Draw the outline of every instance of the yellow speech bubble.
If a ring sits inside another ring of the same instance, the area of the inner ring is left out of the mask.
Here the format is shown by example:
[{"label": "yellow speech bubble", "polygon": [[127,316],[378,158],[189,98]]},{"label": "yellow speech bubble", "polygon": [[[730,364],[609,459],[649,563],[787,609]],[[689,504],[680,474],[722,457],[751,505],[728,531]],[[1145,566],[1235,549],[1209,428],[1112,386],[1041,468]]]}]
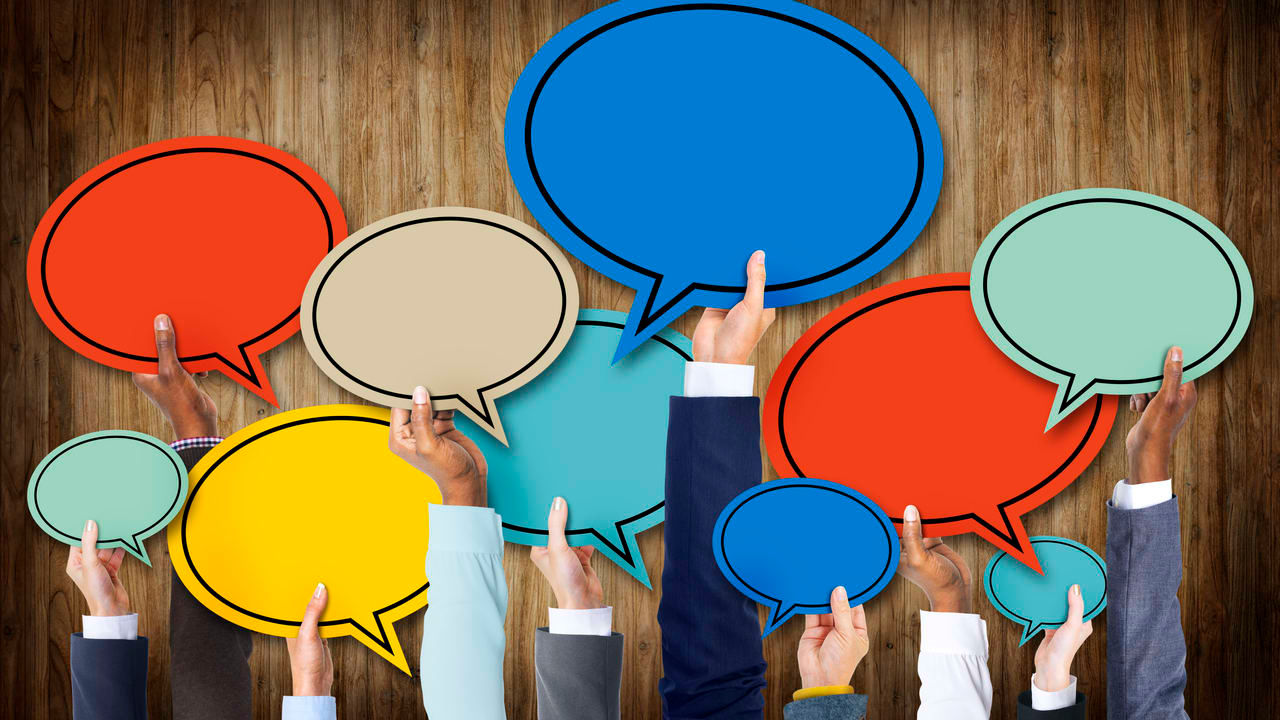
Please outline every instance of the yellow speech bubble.
[{"label": "yellow speech bubble", "polygon": [[329,588],[329,603],[320,623],[321,637],[351,636],[406,673],[411,672],[392,623],[427,606],[428,581],[423,571],[428,542],[428,504],[442,502],[436,483],[388,450],[389,410],[355,405],[326,405],[285,412],[250,425],[222,441],[191,470],[189,495],[180,515],[168,528],[169,552],[179,579],[204,606],[233,624],[280,638],[296,636],[306,604],[319,581]]}]

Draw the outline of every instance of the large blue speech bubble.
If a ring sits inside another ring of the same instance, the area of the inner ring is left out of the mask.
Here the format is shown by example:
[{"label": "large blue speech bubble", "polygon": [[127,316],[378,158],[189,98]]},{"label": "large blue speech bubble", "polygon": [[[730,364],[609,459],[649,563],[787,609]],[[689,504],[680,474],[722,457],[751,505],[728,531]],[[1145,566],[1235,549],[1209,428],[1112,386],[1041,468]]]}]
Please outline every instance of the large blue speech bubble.
[{"label": "large blue speech bubble", "polygon": [[179,512],[188,490],[188,475],[182,460],[169,445],[151,436],[131,431],[109,430],[83,435],[63,443],[45,457],[36,468],[28,485],[27,499],[31,516],[44,531],[59,542],[78,547],[85,523],[93,519],[99,526],[98,548],[121,547],[145,563],[151,565],[142,541],[163,529]]},{"label": "large blue speech bubble", "polygon": [[1073,540],[1050,536],[1037,536],[1029,539],[1043,571],[1042,575],[1002,551],[989,561],[984,576],[984,585],[989,599],[999,612],[1024,627],[1019,644],[1024,644],[1042,630],[1061,626],[1066,620],[1068,611],[1067,592],[1071,585],[1079,583],[1084,603],[1083,621],[1091,620],[1105,608],[1107,596],[1107,578],[1105,562],[1090,548]]},{"label": "large blue speech bubble", "polygon": [[523,201],[552,238],[589,266],[637,291],[615,358],[621,357],[693,306],[731,307],[744,293],[746,260],[757,248],[767,251],[768,274],[765,303],[771,307],[802,303],[842,291],[873,275],[905,251],[928,222],[939,193],[943,161],[940,131],[928,102],[909,74],[889,53],[856,29],[822,12],[790,0],[737,0],[712,4],[623,0],[588,14],[552,37],[535,55],[516,82],[507,108],[504,138],[508,165]]},{"label": "large blue speech bubble", "polygon": [[505,540],[526,545],[547,544],[547,514],[554,496],[564,496],[570,509],[566,537],[572,546],[592,545],[646,586],[652,587],[634,536],[664,520],[665,453],[670,396],[682,393],[685,363],[692,359],[690,339],[669,329],[662,331],[616,365],[610,361],[624,325],[623,313],[588,308],[580,311],[572,337],[556,361],[532,381],[502,399],[509,446],[505,446],[462,417],[456,421],[481,449],[488,463],[489,504],[502,516]]},{"label": "large blue speech bubble", "polygon": [[822,614],[830,612],[830,594],[838,586],[845,586],[852,607],[876,596],[892,580],[899,558],[899,542],[894,526],[884,511],[859,492],[840,484],[814,479],[784,479],[765,483],[740,494],[722,510],[712,535],[714,557],[727,580],[745,594],[771,610],[763,635],[769,635],[794,614]]}]

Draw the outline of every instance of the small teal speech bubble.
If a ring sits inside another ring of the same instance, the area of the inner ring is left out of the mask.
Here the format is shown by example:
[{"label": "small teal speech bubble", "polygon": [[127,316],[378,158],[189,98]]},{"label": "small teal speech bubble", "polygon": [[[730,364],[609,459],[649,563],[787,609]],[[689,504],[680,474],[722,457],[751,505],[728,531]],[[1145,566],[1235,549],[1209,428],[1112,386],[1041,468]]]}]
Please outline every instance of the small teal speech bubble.
[{"label": "small teal speech bubble", "polygon": [[988,598],[1001,614],[1024,626],[1019,645],[1024,644],[1042,630],[1061,626],[1066,620],[1068,611],[1067,592],[1071,585],[1079,584],[1084,604],[1083,622],[1093,618],[1105,608],[1107,599],[1107,576],[1105,563],[1091,548],[1072,540],[1051,536],[1037,536],[1029,539],[1043,571],[1043,576],[1003,551],[992,558],[985,569],[984,582]]},{"label": "small teal speech bubble", "polygon": [[1170,200],[1133,190],[1093,188],[1050,195],[1022,207],[999,223],[985,238],[975,258],[971,273],[973,307],[985,332],[1004,353],[1028,371],[1059,385],[1047,424],[1047,430],[1095,394],[1135,394],[1159,390],[1165,354],[1172,345],[1183,347],[1183,381],[1194,380],[1220,364],[1239,344],[1251,319],[1254,299],[1250,274],[1239,252],[1223,232],[1199,214]]},{"label": "small teal speech bubble", "polygon": [[842,484],[806,478],[770,481],[752,488],[735,497],[721,512],[712,535],[714,557],[726,579],[747,596],[771,609],[763,635],[767,636],[796,614],[829,614],[831,592],[838,586],[845,586],[851,607],[867,601],[882,591],[894,575],[900,552],[897,534],[888,516],[868,498]]},{"label": "small teal speech bubble", "polygon": [[151,436],[131,431],[109,430],[82,435],[62,444],[44,458],[36,468],[29,483],[27,495],[29,512],[43,531],[60,542],[79,548],[84,524],[92,518],[99,526],[98,548],[122,547],[150,567],[150,561],[143,544],[145,539],[163,529],[179,512],[188,490],[188,476],[182,460],[169,445]]},{"label": "small teal speech bubble", "polygon": [[536,378],[503,398],[502,410],[509,446],[504,446],[463,417],[456,422],[483,452],[488,464],[489,504],[502,516],[505,540],[526,545],[547,544],[547,513],[554,497],[563,496],[570,507],[566,535],[570,546],[592,545],[646,586],[651,586],[635,535],[664,521],[665,458],[669,397],[682,392],[685,365],[691,358],[691,340],[671,330],[662,330],[616,364],[611,361],[626,321],[624,313],[601,310],[581,309],[572,336],[559,358]]}]

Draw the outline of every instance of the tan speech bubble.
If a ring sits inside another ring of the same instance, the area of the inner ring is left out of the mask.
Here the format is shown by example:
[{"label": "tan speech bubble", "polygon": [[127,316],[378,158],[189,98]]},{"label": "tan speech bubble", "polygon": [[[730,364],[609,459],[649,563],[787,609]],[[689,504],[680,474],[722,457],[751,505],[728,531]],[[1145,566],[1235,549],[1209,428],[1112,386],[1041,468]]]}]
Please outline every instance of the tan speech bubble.
[{"label": "tan speech bubble", "polygon": [[423,384],[430,391],[435,410],[457,409],[506,444],[495,400],[535,378],[559,355],[573,331],[579,306],[577,283],[565,256],[551,241],[527,224],[497,213],[469,208],[444,207],[412,211],[388,217],[358,230],[330,252],[312,274],[301,303],[301,329],[308,351],[326,375],[358,396],[388,406],[410,408],[413,388]]}]

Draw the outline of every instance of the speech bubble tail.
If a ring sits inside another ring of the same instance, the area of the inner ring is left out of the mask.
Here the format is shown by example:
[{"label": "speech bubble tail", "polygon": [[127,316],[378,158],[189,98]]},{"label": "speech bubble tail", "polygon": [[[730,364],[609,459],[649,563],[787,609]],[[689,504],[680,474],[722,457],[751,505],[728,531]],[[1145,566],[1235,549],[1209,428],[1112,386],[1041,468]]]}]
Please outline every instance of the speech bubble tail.
[{"label": "speech bubble tail", "polygon": [[120,542],[122,547],[129,553],[141,561],[150,568],[152,564],[141,539],[135,536],[121,538]]},{"label": "speech bubble tail", "polygon": [[269,382],[259,355],[249,352],[247,348],[241,346],[217,352],[215,356],[220,371],[251,392],[267,401],[273,406],[279,408],[279,402]]},{"label": "speech bubble tail", "polygon": [[689,295],[693,289],[692,284],[669,276],[657,276],[647,290],[638,288],[611,363],[616,364],[650,337],[668,325],[690,307]]},{"label": "speech bubble tail", "polygon": [[591,543],[615,563],[648,589],[652,589],[650,578],[642,555],[636,542],[637,529],[630,527],[623,521],[611,526],[591,529]]},{"label": "speech bubble tail", "polygon": [[976,514],[978,526],[974,528],[975,532],[985,539],[1039,574],[1044,574],[1029,537],[1020,518],[1016,516],[1010,516],[1003,507],[997,507],[988,515]]},{"label": "speech bubble tail", "polygon": [[1019,646],[1024,645],[1045,627],[1042,623],[1032,622],[1023,626],[1023,630],[1020,637]]},{"label": "speech bubble tail", "polygon": [[1046,434],[1059,422],[1070,415],[1095,393],[1091,391],[1097,379],[1073,375],[1068,375],[1065,380],[1059,383],[1053,404],[1046,425],[1045,430]]},{"label": "speech bubble tail", "polygon": [[766,637],[784,624],[794,613],[796,605],[792,604],[788,605],[783,601],[779,600],[771,609],[761,637]]},{"label": "speech bubble tail", "polygon": [[510,446],[494,400],[488,397],[480,389],[471,392],[459,393],[457,398],[461,405],[458,409],[470,419],[505,446]]},{"label": "speech bubble tail", "polygon": [[404,653],[397,635],[389,622],[385,624],[377,612],[365,615],[347,618],[347,623],[356,629],[353,637],[406,674],[412,676],[408,659]]}]

